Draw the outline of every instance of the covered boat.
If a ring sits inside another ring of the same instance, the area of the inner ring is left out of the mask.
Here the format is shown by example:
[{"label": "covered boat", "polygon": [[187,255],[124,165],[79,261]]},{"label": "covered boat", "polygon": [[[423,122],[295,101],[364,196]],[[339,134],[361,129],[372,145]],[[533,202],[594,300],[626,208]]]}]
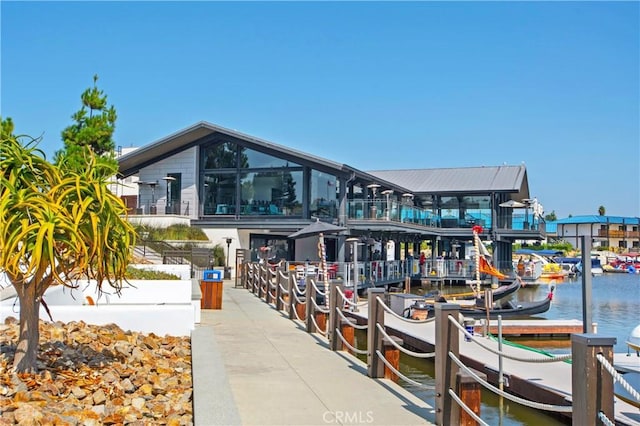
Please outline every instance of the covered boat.
[{"label": "covered boat", "polygon": [[[497,302],[489,311],[489,319],[496,319],[500,314],[503,318],[526,317],[546,312],[550,309],[553,297],[555,287],[552,286],[547,296],[543,299],[537,301],[523,302],[512,301],[512,300]],[[433,305],[425,301],[416,301],[413,305],[409,307],[408,317],[415,319],[422,319],[433,315],[434,309]],[[460,312],[463,316],[473,318],[487,318],[487,313],[486,308],[477,304],[473,307],[466,306],[461,304]],[[446,299],[442,297],[436,301],[441,302],[456,303],[456,301]]]}]

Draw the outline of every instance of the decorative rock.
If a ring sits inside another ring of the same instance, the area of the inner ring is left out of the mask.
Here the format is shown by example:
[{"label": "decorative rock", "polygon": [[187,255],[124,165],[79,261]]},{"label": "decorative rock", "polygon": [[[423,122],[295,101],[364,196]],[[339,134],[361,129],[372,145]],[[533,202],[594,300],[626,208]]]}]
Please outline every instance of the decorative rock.
[{"label": "decorative rock", "polygon": [[135,408],[139,410],[140,410],[144,407],[145,403],[146,402],[144,398],[133,398],[131,402],[131,405]]},{"label": "decorative rock", "polygon": [[77,386],[74,386],[71,390],[71,392],[76,398],[80,400],[86,397],[87,396],[87,392],[83,389]]},{"label": "decorative rock", "polygon": [[103,403],[106,401],[106,397],[105,393],[102,389],[98,389],[92,396],[93,401],[95,406]]},{"label": "decorative rock", "polygon": [[38,354],[39,374],[12,374],[10,370],[18,340],[19,322],[10,316],[0,328],[0,426],[8,424],[62,424],[76,426],[123,424],[139,425],[152,424],[193,425],[192,400],[191,351],[189,338],[149,335],[123,331],[113,324],[102,326],[87,325],[83,322],[57,323],[40,322],[40,346]]}]

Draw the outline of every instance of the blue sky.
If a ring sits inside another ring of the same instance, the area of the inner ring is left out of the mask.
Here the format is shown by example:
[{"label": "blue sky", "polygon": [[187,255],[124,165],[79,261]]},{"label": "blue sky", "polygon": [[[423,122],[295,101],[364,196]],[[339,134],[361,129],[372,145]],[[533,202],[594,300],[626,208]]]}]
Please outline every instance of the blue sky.
[{"label": "blue sky", "polygon": [[72,122],[70,116],[80,108],[80,92],[91,86],[94,73],[100,76],[99,85],[118,112],[116,145],[142,146],[202,120],[366,170],[485,166],[526,164],[531,194],[559,216],[595,214],[602,204],[609,215],[640,216],[640,11],[638,2],[24,2],[1,1],[1,114],[14,120],[17,133],[43,137],[40,147],[50,156],[61,147],[60,132]]}]

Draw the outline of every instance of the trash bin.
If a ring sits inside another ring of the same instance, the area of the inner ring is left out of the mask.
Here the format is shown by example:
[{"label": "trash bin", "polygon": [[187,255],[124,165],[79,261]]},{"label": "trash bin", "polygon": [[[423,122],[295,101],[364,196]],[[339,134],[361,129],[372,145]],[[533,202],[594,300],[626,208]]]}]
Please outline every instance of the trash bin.
[{"label": "trash bin", "polygon": [[222,276],[222,271],[216,270],[206,270],[203,274],[203,278],[200,282],[200,286],[202,295],[201,302],[201,309],[222,309],[222,291],[223,287]]},{"label": "trash bin", "polygon": [[[463,319],[463,323],[466,331],[471,335],[473,335],[474,334],[475,318],[466,317]],[[472,338],[469,338],[465,333],[465,341],[470,342]]]}]

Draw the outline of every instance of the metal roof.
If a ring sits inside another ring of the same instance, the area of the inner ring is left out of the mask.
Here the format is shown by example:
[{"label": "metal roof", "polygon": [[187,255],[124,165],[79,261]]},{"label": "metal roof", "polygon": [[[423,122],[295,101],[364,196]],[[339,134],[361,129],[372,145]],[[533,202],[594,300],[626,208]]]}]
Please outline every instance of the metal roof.
[{"label": "metal roof", "polygon": [[562,219],[557,220],[556,223],[561,225],[572,224],[619,224],[640,225],[640,218],[636,217],[605,216],[595,215],[582,215],[580,216],[574,216]]},{"label": "metal roof", "polygon": [[229,140],[234,139],[250,148],[287,157],[298,163],[329,172],[350,176],[361,182],[374,182],[402,193],[406,192],[415,194],[456,193],[479,193],[498,192],[509,193],[511,198],[518,200],[529,198],[529,192],[525,165],[433,169],[362,171],[346,164],[333,161],[213,124],[206,121],[202,121],[124,155],[118,158],[121,177],[126,177],[137,173],[141,169],[186,149],[218,139]]},{"label": "metal roof", "polygon": [[504,192],[518,194],[513,198],[518,199],[529,198],[526,169],[524,165],[518,166],[499,166],[456,168],[426,169],[396,170],[387,170],[367,171],[372,175],[390,181],[407,188],[415,194],[426,193],[450,193],[461,192],[465,193],[482,192]]}]

